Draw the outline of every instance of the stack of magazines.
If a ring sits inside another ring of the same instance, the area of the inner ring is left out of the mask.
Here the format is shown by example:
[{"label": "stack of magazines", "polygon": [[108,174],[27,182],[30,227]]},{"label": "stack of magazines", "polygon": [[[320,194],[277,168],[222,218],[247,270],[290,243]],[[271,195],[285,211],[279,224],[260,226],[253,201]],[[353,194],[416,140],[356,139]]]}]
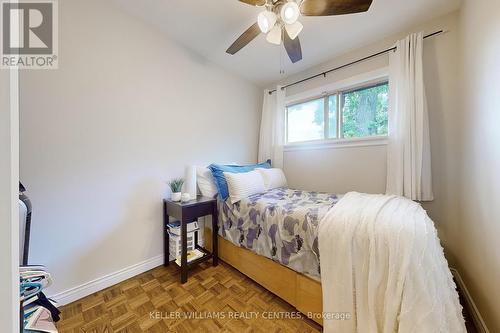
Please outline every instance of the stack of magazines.
[{"label": "stack of magazines", "polygon": [[52,280],[50,274],[46,270],[44,266],[20,266],[20,297],[23,320],[23,327],[25,332],[39,332],[56,333],[58,332],[54,322],[58,321],[60,312],[57,308],[55,302],[46,298],[42,291],[52,284]]},{"label": "stack of magazines", "polygon": [[[169,232],[173,235],[181,236],[181,229],[180,222],[178,221],[172,221],[168,223]],[[199,226],[197,221],[193,221],[193,222],[188,223],[186,228],[188,233],[190,233],[199,230]]]},{"label": "stack of magazines", "polygon": [[[187,256],[187,261],[188,263],[204,256],[204,253],[201,251],[197,249],[193,249],[195,250],[188,251]],[[179,256],[178,255],[175,261],[177,265],[181,266],[181,257]]]}]

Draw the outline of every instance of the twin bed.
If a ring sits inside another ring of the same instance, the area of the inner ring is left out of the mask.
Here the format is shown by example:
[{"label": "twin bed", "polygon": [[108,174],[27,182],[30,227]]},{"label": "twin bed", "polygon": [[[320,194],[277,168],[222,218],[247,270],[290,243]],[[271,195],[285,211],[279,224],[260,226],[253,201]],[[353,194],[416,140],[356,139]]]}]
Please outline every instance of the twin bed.
[{"label": "twin bed", "polygon": [[[290,189],[285,186],[274,186],[233,200],[232,192],[244,191],[243,186],[254,187],[249,181],[234,187],[230,176],[225,173],[229,181],[229,197],[218,199],[219,253],[220,258],[289,303],[309,318],[323,325],[325,332],[398,332],[466,332],[457,293],[433,223],[419,204],[407,199],[395,196],[365,194],[352,192],[345,195],[330,194]],[[210,240],[211,230],[206,229],[205,240]]]}]

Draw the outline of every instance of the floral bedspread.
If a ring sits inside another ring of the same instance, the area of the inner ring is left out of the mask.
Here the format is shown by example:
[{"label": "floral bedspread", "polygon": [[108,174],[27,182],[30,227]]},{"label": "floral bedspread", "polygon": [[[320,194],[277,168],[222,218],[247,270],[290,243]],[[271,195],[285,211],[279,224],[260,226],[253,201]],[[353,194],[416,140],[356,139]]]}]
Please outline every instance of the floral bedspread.
[{"label": "floral bedspread", "polygon": [[287,188],[278,188],[259,194],[254,195],[232,205],[229,200],[225,202],[219,201],[219,233],[225,238],[235,244],[278,262],[298,272],[307,274],[319,278],[318,222],[340,199],[338,195],[289,189]]}]

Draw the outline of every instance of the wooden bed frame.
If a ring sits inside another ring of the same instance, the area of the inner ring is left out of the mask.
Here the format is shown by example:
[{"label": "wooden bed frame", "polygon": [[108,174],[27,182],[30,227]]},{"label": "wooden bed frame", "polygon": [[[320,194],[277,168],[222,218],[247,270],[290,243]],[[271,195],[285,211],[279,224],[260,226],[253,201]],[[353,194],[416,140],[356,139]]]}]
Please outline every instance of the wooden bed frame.
[{"label": "wooden bed frame", "polygon": [[[322,326],[321,312],[322,314],[322,294],[321,283],[300,273],[294,271],[263,256],[254,253],[249,250],[236,246],[219,235],[218,244],[218,254],[219,258],[267,289],[293,306],[299,311],[306,315],[313,313],[312,319]],[[212,250],[212,233],[211,229],[205,228],[204,234],[205,248]]]}]

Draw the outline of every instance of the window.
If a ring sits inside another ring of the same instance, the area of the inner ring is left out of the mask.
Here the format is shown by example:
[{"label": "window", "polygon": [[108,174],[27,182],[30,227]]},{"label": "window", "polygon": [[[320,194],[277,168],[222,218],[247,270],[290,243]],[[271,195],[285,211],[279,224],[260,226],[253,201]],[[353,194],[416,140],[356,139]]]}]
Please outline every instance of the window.
[{"label": "window", "polygon": [[384,82],[350,90],[334,92],[321,97],[290,105],[286,107],[287,131],[287,143],[318,140],[346,138],[356,138],[387,135],[388,131],[388,82]]}]

